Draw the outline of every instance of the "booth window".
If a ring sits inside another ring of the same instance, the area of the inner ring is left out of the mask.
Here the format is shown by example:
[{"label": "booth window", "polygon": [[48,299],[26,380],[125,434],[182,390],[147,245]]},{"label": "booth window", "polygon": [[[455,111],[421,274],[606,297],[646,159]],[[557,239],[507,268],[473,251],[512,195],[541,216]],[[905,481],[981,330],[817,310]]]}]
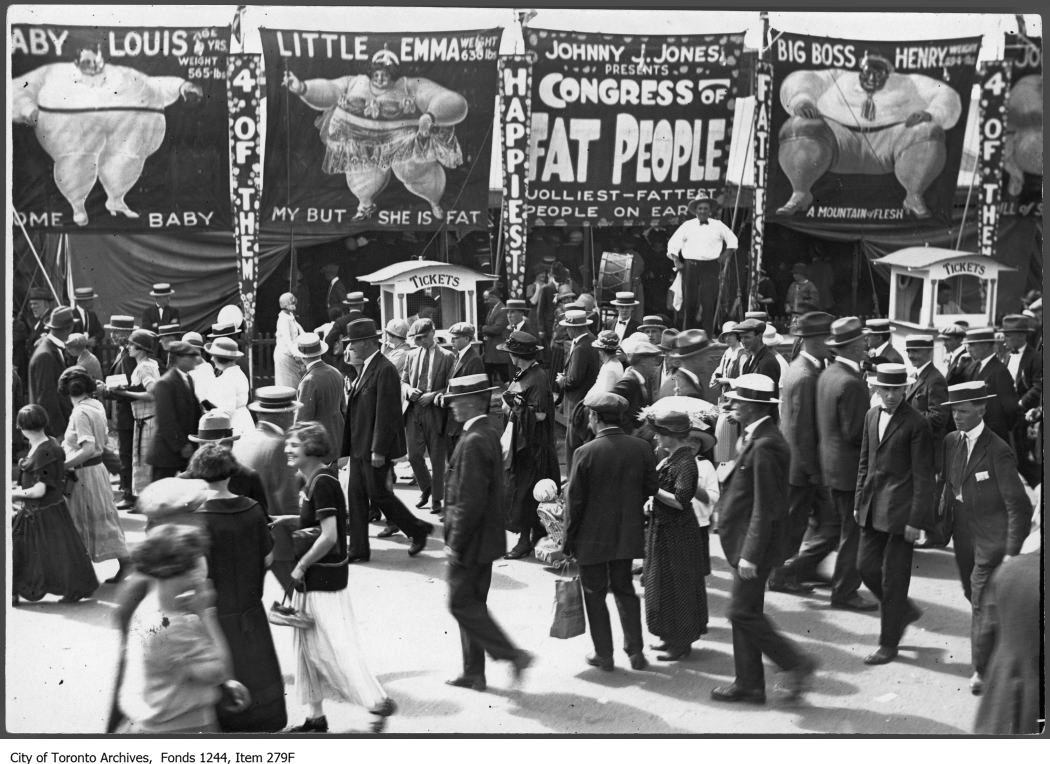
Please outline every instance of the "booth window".
[{"label": "booth window", "polygon": [[410,318],[420,317],[428,317],[432,319],[436,329],[444,329],[461,320],[465,313],[464,293],[448,287],[433,287],[406,295],[406,305],[407,313]]},{"label": "booth window", "polygon": [[923,287],[925,283],[924,279],[905,275],[898,275],[898,280],[896,296],[896,306],[894,320],[918,324],[920,320]]},{"label": "booth window", "polygon": [[987,304],[987,281],[972,275],[964,274],[947,278],[938,283],[936,315],[982,314],[986,312]]}]

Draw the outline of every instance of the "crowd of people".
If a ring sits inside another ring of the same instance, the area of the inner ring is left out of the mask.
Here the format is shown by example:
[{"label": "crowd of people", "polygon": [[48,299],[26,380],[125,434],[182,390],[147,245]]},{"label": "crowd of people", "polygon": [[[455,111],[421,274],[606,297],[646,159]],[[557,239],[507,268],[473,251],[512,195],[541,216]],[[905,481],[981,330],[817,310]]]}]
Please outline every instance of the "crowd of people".
[{"label": "crowd of people", "polygon": [[[781,668],[786,698],[798,699],[811,687],[821,660],[778,631],[763,611],[765,590],[810,596],[818,562],[835,551],[830,606],[881,615],[868,666],[894,661],[904,631],[923,614],[908,596],[915,547],[951,545],[972,615],[972,691],[1006,704],[994,681],[1018,681],[1014,670],[1038,644],[1011,632],[1030,625],[1005,599],[1039,573],[1022,548],[1033,522],[1030,493],[1041,483],[1041,300],[993,328],[956,325],[906,340],[907,364],[890,342],[890,322],[795,309],[792,350],[760,310],[714,330],[677,330],[659,313],[635,317],[639,302],[631,290],[617,292],[608,318],[552,264],[521,299],[502,300],[497,287],[486,292],[482,324],[454,323],[442,343],[429,314],[379,325],[362,313],[362,293],[336,295],[343,306],[323,335],[302,330],[291,293],[280,297],[275,385],[250,389],[237,325],[217,322],[206,335],[182,331],[169,284],[157,284],[143,320],[115,314],[104,326],[90,312],[59,306],[43,316],[28,366],[28,402],[16,414],[21,443],[14,524],[13,603],[56,595],[65,603],[88,598],[100,587],[92,563],[118,561],[109,585],[120,585],[117,619],[125,647],[111,729],[144,732],[327,732],[326,702],[354,703],[370,710],[378,733],[398,707],[369,669],[356,629],[348,567],[370,563],[371,522],[382,539],[405,535],[408,557],[417,557],[440,522],[448,566],[449,610],[462,632],[463,670],[447,684],[484,692],[486,656],[508,662],[519,680],[535,659],[504,632],[487,609],[493,561],[538,557],[551,528],[539,512],[539,485],[555,481],[563,526],[559,552],[577,563],[593,650],[585,662],[604,671],[616,666],[606,595],[615,596],[630,668],[644,671],[642,608],[632,577],[641,573],[646,629],[660,640],[658,661],[681,661],[707,631],[712,532],[733,572],[728,606],[736,677],[710,694],[716,702],[766,703],[763,655]],[[309,718],[290,729],[270,624],[295,625],[296,686]],[[1017,712],[982,708],[981,723],[996,731],[1034,731],[1038,674],[1021,678],[1024,706]],[[428,523],[394,493],[395,464],[407,458]],[[105,374],[89,362],[98,324],[120,350]],[[118,510],[146,516],[146,540],[128,549]],[[268,569],[288,595],[276,616],[261,604]],[[944,342],[944,365],[933,363],[936,340]],[[795,306],[809,300],[802,277]]]}]

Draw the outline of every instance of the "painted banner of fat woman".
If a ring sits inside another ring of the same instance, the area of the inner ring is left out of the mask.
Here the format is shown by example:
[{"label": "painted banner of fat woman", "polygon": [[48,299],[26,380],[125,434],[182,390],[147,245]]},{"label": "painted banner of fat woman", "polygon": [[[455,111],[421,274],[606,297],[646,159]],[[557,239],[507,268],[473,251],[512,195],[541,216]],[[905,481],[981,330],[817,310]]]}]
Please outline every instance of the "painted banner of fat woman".
[{"label": "painted banner of fat woman", "polygon": [[26,227],[50,230],[130,231],[214,228],[227,228],[231,225],[226,96],[229,27],[161,28],[130,27],[112,28],[13,24],[9,41],[12,79],[9,84],[13,151],[13,199],[16,214]]},{"label": "painted banner of fat woman", "polygon": [[267,73],[267,136],[262,225],[319,233],[343,232],[349,228],[399,230],[434,230],[444,225],[461,231],[486,228],[493,116],[497,86],[497,61],[501,29],[416,33],[351,33],[260,30]]},{"label": "painted banner of fat woman", "polygon": [[918,220],[940,225],[948,222],[962,155],[966,120],[981,39],[975,38],[899,42],[846,40],[774,32],[770,54],[774,69],[773,145],[768,177],[767,214],[773,222],[790,219],[841,225],[897,224]]}]

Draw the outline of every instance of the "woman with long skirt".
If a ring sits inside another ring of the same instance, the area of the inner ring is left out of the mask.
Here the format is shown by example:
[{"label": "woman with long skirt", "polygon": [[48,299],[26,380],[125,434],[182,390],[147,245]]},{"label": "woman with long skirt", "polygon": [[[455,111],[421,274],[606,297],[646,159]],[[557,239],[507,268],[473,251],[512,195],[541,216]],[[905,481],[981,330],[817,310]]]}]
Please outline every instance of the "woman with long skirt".
[{"label": "woman with long skirt", "polygon": [[659,489],[654,498],[648,531],[644,579],[647,629],[664,641],[654,648],[666,652],[656,658],[662,661],[675,661],[689,656],[692,643],[707,631],[706,591],[699,562],[702,556],[701,533],[692,505],[698,483],[698,472],[694,449],[688,442],[691,426],[689,414],[672,411],[648,416],[647,421],[656,434],[659,448],[668,455],[658,464]]},{"label": "woman with long skirt", "polygon": [[280,312],[277,317],[274,352],[274,363],[275,385],[297,388],[305,372],[305,366],[297,348],[297,338],[305,331],[296,318],[297,301],[294,295],[289,292],[281,295],[279,299]]},{"label": "woman with long skirt", "polygon": [[247,407],[250,397],[250,384],[244,372],[238,364],[238,360],[244,356],[233,339],[226,337],[218,337],[204,349],[211,358],[217,374],[209,392],[209,400],[218,409],[230,416],[233,433],[239,436],[255,430],[255,423]]},{"label": "woman with long skirt", "polygon": [[19,461],[19,486],[12,490],[12,499],[21,502],[21,507],[15,515],[12,524],[12,543],[13,605],[18,606],[21,598],[37,602],[48,594],[59,595],[65,604],[89,597],[97,588],[99,583],[81,538],[70,516],[64,499],[65,463],[62,447],[45,433],[48,420],[45,410],[39,405],[29,404],[18,411],[15,424],[30,444],[28,454]]},{"label": "woman with long skirt", "polygon": [[90,557],[96,563],[114,559],[119,561],[119,570],[105,583],[117,583],[124,580],[133,570],[114,499],[108,471],[102,462],[102,453],[107,441],[107,423],[105,410],[101,403],[92,396],[96,389],[95,382],[82,367],[74,366],[65,370],[59,378],[58,391],[60,395],[68,395],[73,405],[63,442],[66,470],[73,470],[75,482],[69,494],[69,510]]},{"label": "woman with long skirt", "polygon": [[269,529],[269,517],[255,500],[230,493],[228,484],[237,464],[229,449],[222,445],[211,443],[199,447],[189,462],[187,477],[205,480],[210,488],[209,499],[195,512],[202,517],[210,539],[210,546],[207,554],[208,576],[215,586],[218,619],[232,655],[234,677],[249,689],[251,704],[241,711],[231,712],[219,707],[218,715],[219,728],[225,732],[274,732],[282,730],[287,724],[283,680],[262,598],[264,576],[272,557],[273,542]]},{"label": "woman with long skirt", "polygon": [[296,678],[301,702],[309,707],[309,716],[304,723],[288,730],[295,733],[328,732],[328,725],[323,706],[325,700],[364,705],[375,717],[370,729],[377,734],[385,728],[386,718],[395,712],[396,704],[386,693],[366,664],[358,635],[348,586],[347,513],[344,495],[335,467],[329,465],[334,451],[324,426],[316,422],[301,422],[287,436],[285,449],[290,464],[297,469],[305,484],[302,494],[299,530],[319,528],[315,541],[300,558],[290,575],[298,590],[294,600],[295,607],[315,620],[312,628],[295,630],[294,643],[298,656]]}]

